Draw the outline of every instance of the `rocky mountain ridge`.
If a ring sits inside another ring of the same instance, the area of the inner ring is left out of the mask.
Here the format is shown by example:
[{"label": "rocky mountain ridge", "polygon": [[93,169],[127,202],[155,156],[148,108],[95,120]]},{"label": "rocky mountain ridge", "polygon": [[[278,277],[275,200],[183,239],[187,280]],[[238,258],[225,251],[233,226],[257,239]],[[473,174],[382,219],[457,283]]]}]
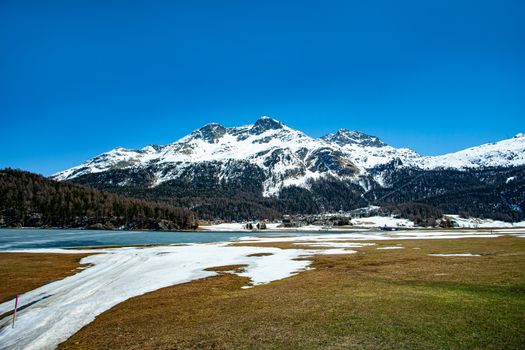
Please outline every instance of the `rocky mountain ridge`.
[{"label": "rocky mountain ridge", "polygon": [[[214,123],[208,124],[175,142],[164,146],[151,145],[136,151],[119,147],[88,160],[80,165],[53,175],[56,180],[71,180],[85,175],[117,170],[146,170],[150,175],[146,186],[154,187],[171,180],[180,179],[191,180],[193,170],[212,167],[216,180],[228,182],[246,176],[246,172],[256,172],[263,180],[263,196],[276,196],[285,187],[296,186],[308,189],[311,181],[330,178],[357,184],[366,191],[375,186],[386,187],[388,172],[381,169],[385,167],[404,169],[408,168],[429,170],[444,169],[474,169],[478,168],[520,166],[525,164],[525,138],[522,133],[511,139],[475,147],[462,151],[440,156],[425,157],[407,148],[396,148],[386,144],[378,138],[361,132],[342,129],[319,138],[313,138],[274,119],[263,116],[252,125],[236,127],[227,127]],[[123,179],[115,185],[126,186],[130,180]]]}]

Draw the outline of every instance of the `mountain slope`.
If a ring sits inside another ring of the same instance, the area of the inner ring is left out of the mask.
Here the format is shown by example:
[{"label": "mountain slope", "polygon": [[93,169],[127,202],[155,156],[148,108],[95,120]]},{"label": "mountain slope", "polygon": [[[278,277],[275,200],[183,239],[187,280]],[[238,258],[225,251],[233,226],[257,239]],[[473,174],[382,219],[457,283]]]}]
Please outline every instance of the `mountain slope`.
[{"label": "mountain slope", "polygon": [[424,157],[417,163],[420,167],[426,169],[445,168],[464,169],[469,168],[504,167],[520,166],[525,164],[525,134],[519,133],[514,138],[508,139],[493,143],[489,143],[457,152],[433,157]]}]

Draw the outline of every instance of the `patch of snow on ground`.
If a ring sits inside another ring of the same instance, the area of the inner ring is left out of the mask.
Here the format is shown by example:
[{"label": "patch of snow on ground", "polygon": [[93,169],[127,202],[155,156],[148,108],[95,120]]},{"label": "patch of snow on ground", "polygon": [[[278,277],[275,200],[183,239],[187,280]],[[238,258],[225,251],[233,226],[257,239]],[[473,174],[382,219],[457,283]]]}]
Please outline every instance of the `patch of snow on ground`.
[{"label": "patch of snow on ground", "polygon": [[504,228],[521,227],[525,227],[525,221],[512,223],[489,219],[471,218],[462,218],[458,215],[446,214],[448,215],[444,215],[453,221],[461,228]]},{"label": "patch of snow on ground", "polygon": [[347,254],[353,254],[358,252],[354,250],[340,249],[328,249],[324,250],[321,250],[315,254],[320,255],[328,255]]},{"label": "patch of snow on ground", "polygon": [[513,176],[511,177],[509,177],[507,178],[505,183],[509,183],[511,181],[515,180],[515,177]]},{"label": "patch of snow on ground", "polygon": [[375,249],[380,250],[391,250],[400,249],[404,249],[404,247],[398,246],[388,246],[386,247],[379,247]]},{"label": "patch of snow on ground", "polygon": [[272,224],[267,224],[267,230],[284,231],[321,231],[332,230],[332,228],[330,227],[326,227],[318,225],[309,225],[298,227],[278,227],[282,224],[278,223],[270,223]]},{"label": "patch of snow on ground", "polygon": [[478,254],[464,253],[460,253],[458,254],[428,254],[429,256],[444,257],[477,257],[482,256]]},{"label": "patch of snow on ground", "polygon": [[352,224],[356,226],[373,227],[385,227],[383,226],[392,227],[414,227],[414,223],[408,219],[396,218],[389,216],[370,216],[372,217],[367,217],[355,219],[351,220]]},{"label": "patch of snow on ground", "polygon": [[235,231],[233,232],[240,231],[248,231],[245,227],[246,223],[223,223],[221,224],[203,226],[198,227],[203,230],[212,231],[222,231],[226,232]]},{"label": "patch of snow on ground", "polygon": [[239,238],[239,241],[246,243],[265,243],[288,242],[300,242],[304,243],[319,242],[359,241],[364,240],[388,240],[411,239],[445,239],[468,238],[492,238],[499,237],[500,232],[502,234],[507,233],[494,230],[499,234],[492,234],[484,232],[470,231],[466,231],[411,230],[409,231],[391,231],[369,232],[336,233],[313,235],[309,235],[282,237],[267,237],[247,236]]},{"label": "patch of snow on ground", "polygon": [[[72,276],[48,284],[20,296],[20,307],[34,303],[18,313],[15,329],[10,327],[11,317],[6,317],[0,321],[0,348],[46,349],[54,348],[85,325],[93,321],[95,317],[119,303],[136,296],[165,287],[215,275],[215,271],[206,271],[207,268],[229,265],[247,265],[244,271],[236,274],[250,278],[253,286],[288,277],[308,267],[310,261],[296,259],[310,256],[320,252],[313,250],[229,246],[226,242],[216,244],[197,244],[182,246],[164,246],[140,248],[121,248],[90,250],[54,250],[39,249],[32,252],[55,252],[78,254],[95,252],[99,253],[82,259],[81,264],[93,265]],[[0,304],[0,315],[13,309],[13,301]],[[323,254],[348,253],[339,250],[322,251]],[[250,257],[248,255],[258,253],[272,253],[268,256]]]},{"label": "patch of snow on ground", "polygon": [[[343,231],[348,229],[343,228],[322,226],[318,225],[309,225],[297,227],[280,227],[281,223],[268,223],[265,230],[260,231]],[[208,225],[198,227],[202,230],[211,231],[231,232],[246,231],[253,231],[245,228],[246,223],[221,223],[223,224]]]}]

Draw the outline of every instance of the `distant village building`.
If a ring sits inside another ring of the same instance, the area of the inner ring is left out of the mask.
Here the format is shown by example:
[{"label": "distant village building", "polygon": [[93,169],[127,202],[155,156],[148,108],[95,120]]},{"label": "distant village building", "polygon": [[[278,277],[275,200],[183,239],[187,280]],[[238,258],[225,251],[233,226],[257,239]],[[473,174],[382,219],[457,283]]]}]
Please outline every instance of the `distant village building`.
[{"label": "distant village building", "polygon": [[266,223],[264,222],[249,222],[245,224],[245,229],[250,230],[263,230],[267,229]]}]

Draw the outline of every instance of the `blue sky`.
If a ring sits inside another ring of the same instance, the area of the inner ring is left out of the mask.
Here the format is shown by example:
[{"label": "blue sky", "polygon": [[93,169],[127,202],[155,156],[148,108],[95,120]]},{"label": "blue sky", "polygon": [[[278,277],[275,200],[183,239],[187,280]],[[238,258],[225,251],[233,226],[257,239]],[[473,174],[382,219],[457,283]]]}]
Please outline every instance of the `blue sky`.
[{"label": "blue sky", "polygon": [[15,167],[48,174],[76,165],[90,157],[118,146],[134,148],[171,142],[211,121],[231,126],[251,123],[261,115],[269,115],[313,136],[319,136],[343,127],[372,134],[395,146],[409,147],[425,155],[445,153],[475,145],[511,137],[518,132],[525,132],[525,1],[515,1],[348,1],[44,1],[2,0],[0,6],[0,167]]}]

